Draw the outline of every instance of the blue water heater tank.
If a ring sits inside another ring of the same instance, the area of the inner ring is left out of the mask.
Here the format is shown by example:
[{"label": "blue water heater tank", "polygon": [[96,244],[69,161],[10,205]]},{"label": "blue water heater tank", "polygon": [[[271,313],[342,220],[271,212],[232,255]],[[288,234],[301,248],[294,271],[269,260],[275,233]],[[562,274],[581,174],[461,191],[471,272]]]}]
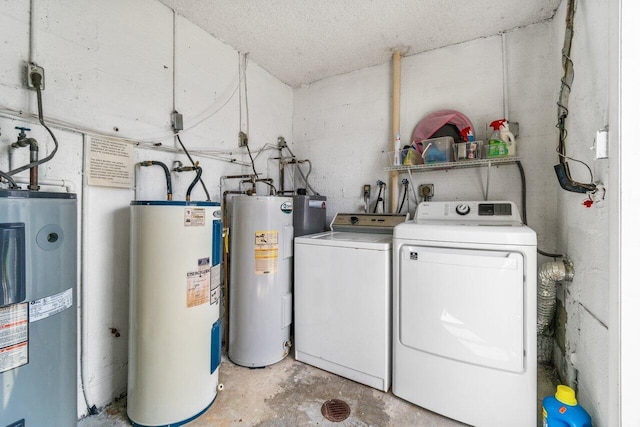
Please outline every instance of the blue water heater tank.
[{"label": "blue water heater tank", "polygon": [[77,247],[77,202],[75,194],[12,190],[0,190],[0,426],[75,426],[77,422],[77,323],[76,319]]}]

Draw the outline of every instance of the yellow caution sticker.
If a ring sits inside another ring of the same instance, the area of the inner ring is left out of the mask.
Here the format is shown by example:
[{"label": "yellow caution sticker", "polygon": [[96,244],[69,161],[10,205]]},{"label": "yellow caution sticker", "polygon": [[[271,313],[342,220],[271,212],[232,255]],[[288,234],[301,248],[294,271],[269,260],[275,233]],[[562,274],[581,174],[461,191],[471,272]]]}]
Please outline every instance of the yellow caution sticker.
[{"label": "yellow caution sticker", "polygon": [[275,274],[278,272],[278,258],[279,254],[278,235],[278,231],[274,230],[268,231],[256,231],[254,237],[254,272],[256,275]]}]

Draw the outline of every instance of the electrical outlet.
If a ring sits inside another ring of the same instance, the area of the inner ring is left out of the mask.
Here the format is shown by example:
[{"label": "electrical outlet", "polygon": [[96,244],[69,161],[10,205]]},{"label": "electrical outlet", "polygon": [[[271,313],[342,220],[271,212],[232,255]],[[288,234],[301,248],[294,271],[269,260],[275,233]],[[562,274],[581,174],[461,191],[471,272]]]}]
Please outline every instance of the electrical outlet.
[{"label": "electrical outlet", "polygon": [[423,200],[430,200],[435,194],[435,188],[434,184],[421,184],[418,189],[420,195],[422,196]]},{"label": "electrical outlet", "polygon": [[35,85],[33,84],[32,75],[34,73],[39,73],[42,77],[40,87],[41,91],[45,89],[45,79],[44,68],[32,63],[28,63],[26,67],[26,83],[28,88],[35,90]]},{"label": "electrical outlet", "polygon": [[240,147],[244,147],[248,146],[248,138],[247,134],[243,132],[239,132],[238,138],[238,146]]}]

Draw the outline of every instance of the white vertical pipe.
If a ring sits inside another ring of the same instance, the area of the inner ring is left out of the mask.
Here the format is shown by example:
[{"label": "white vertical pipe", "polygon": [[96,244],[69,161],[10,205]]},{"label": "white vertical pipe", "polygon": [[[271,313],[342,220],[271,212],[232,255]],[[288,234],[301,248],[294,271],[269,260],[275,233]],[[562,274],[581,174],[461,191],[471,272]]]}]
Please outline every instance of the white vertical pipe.
[{"label": "white vertical pipe", "polygon": [[[80,284],[78,288],[80,294],[79,298],[80,326],[80,380],[86,407],[90,415],[96,406],[91,404],[87,382],[87,368],[88,330],[87,314],[86,310],[88,298],[87,293],[88,274],[87,270],[88,256],[87,252],[88,242],[87,233],[88,191],[87,178],[83,175],[81,187],[80,240]],[[83,134],[82,157],[82,170],[86,172],[86,149],[87,139],[86,134]]]},{"label": "white vertical pipe", "polygon": [[[177,15],[175,9],[171,8],[172,16],[173,31],[172,40],[173,44],[172,49],[172,66],[173,70],[172,81],[172,112],[176,112],[176,65],[176,43],[177,45],[176,37]],[[173,138],[174,148],[181,149],[178,139],[177,133],[172,126],[172,131],[177,134]]]},{"label": "white vertical pipe", "polygon": [[[398,50],[393,50],[393,73],[392,110],[392,123],[391,146],[391,151],[395,150],[395,140],[396,136],[399,132],[400,120],[400,85],[401,63],[401,52]],[[397,211],[398,201],[398,171],[392,171],[391,174],[389,187],[390,189],[389,199],[390,212],[394,213]]]},{"label": "white vertical pipe", "polygon": [[503,94],[503,116],[508,122],[509,117],[508,98],[508,83],[507,60],[507,50],[506,46],[507,42],[506,37],[506,32],[502,32],[501,35],[502,61],[502,72]]},{"label": "white vertical pipe", "polygon": [[177,44],[176,37],[176,23],[177,19],[176,15],[176,11],[172,8],[173,18],[173,50],[172,54],[173,58],[172,57],[173,62],[172,66],[173,68],[172,85],[173,83],[172,92],[172,105],[173,111],[176,111],[176,42]]},{"label": "white vertical pipe", "polygon": [[30,0],[30,12],[29,35],[29,46],[28,59],[29,63],[34,63],[34,55],[35,43],[34,39],[35,25],[35,0]]}]

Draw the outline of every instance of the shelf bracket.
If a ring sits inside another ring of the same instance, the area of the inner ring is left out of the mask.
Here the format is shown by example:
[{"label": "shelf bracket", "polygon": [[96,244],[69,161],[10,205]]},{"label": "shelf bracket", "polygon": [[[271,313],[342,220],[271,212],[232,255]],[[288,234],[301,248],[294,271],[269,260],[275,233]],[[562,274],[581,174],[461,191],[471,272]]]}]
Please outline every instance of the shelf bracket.
[{"label": "shelf bracket", "polygon": [[486,183],[486,187],[484,196],[484,200],[487,201],[488,199],[489,194],[490,178],[491,165],[491,161],[490,161],[488,162],[487,163],[487,170]]}]

